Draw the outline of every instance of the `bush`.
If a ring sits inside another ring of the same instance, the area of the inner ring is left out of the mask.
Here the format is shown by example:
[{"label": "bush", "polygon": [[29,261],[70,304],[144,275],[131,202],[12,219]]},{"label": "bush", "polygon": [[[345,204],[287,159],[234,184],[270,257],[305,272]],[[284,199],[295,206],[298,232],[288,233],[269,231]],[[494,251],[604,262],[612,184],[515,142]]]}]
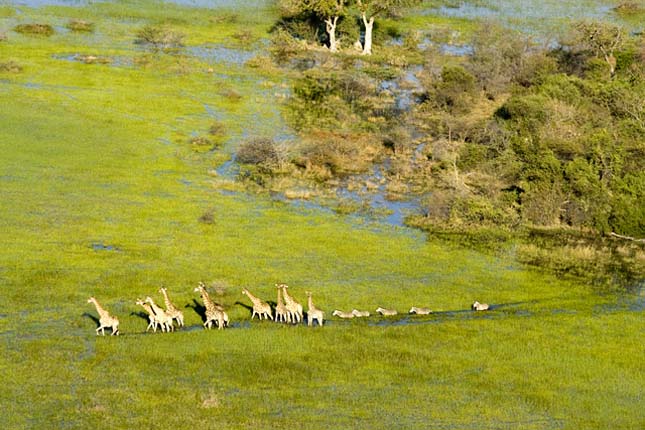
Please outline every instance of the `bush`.
[{"label": "bush", "polygon": [[19,64],[13,61],[10,61],[6,62],[0,62],[0,72],[16,73],[20,73],[23,69]]},{"label": "bush", "polygon": [[72,31],[77,32],[94,32],[94,24],[90,22],[84,20],[78,19],[72,19],[66,24],[66,28]]},{"label": "bush", "polygon": [[236,158],[239,163],[244,164],[248,164],[270,166],[276,165],[279,161],[279,154],[274,141],[268,138],[261,137],[248,140],[242,143],[238,149]]},{"label": "bush", "polygon": [[51,25],[47,24],[41,24],[34,23],[30,24],[21,24],[14,27],[14,31],[22,34],[39,35],[49,37],[55,33],[54,29]]},{"label": "bush", "polygon": [[171,49],[176,49],[183,46],[183,35],[172,30],[164,26],[147,25],[137,32],[135,40],[135,44],[147,45],[153,47],[155,50],[160,49],[164,50]]}]

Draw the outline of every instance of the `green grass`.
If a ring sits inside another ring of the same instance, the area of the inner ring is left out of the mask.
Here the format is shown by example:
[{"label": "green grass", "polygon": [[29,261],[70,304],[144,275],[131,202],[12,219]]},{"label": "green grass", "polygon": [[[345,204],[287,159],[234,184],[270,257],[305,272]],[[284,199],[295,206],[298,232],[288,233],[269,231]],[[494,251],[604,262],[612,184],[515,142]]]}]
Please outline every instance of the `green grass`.
[{"label": "green grass", "polygon": [[[508,251],[496,257],[428,241],[419,231],[386,227],[244,194],[222,192],[223,181],[208,174],[245,135],[270,135],[282,127],[273,93],[284,77],[271,73],[257,76],[258,70],[212,63],[186,55],[151,55],[133,47],[134,34],[146,24],[168,22],[186,35],[187,45],[213,41],[236,46],[227,36],[246,29],[263,38],[272,16],[240,11],[238,21],[211,25],[196,8],[157,8],[155,3],[98,3],[82,8],[23,9],[19,19],[7,6],[0,8],[0,30],[14,28],[18,19],[62,25],[74,17],[95,22],[94,34],[58,33],[44,40],[12,33],[0,46],[0,57],[22,65],[21,73],[0,73],[0,227],[0,369],[4,386],[0,396],[0,420],[5,428],[105,428],[217,426],[224,428],[518,428],[530,429],[643,428],[642,388],[644,384],[642,296],[600,294],[588,285],[523,268]],[[286,282],[301,302],[307,289],[329,318],[334,309],[393,307],[404,313],[411,305],[430,306],[437,313],[426,317],[332,321],[325,328],[289,327],[249,320],[249,312],[235,302],[249,303],[240,290],[245,286],[265,300],[275,300],[275,282]],[[230,330],[205,332],[197,313],[185,307],[188,328],[171,334],[143,334],[147,322],[137,315],[136,298],[151,295],[161,302],[158,286],[165,285],[176,304],[183,307],[199,297],[192,291],[199,280],[225,286],[221,300],[235,325]],[[90,294],[121,319],[122,337],[95,337]],[[215,119],[223,124],[230,144],[220,153],[193,152],[189,142],[194,133],[204,136]],[[61,60],[54,56],[69,53],[146,58],[147,65],[122,67]],[[498,305],[492,312],[475,314],[466,310],[475,299]],[[234,100],[221,94],[226,87],[241,95]],[[206,212],[213,213],[212,224],[199,221]],[[94,245],[114,246],[113,250],[95,249]]]}]

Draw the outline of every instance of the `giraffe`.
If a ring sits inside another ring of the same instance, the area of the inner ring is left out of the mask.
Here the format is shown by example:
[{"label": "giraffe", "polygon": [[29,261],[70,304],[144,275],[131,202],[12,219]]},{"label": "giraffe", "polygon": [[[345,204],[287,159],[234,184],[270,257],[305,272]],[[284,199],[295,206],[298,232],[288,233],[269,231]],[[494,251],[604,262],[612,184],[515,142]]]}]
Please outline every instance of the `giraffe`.
[{"label": "giraffe", "polygon": [[119,335],[119,321],[116,317],[112,317],[98,302],[93,296],[88,299],[88,303],[93,303],[99,315],[99,326],[96,330],[97,336],[100,330],[103,336],[105,335],[105,328],[111,328],[112,332],[112,335]]},{"label": "giraffe", "polygon": [[259,319],[262,320],[262,316],[268,319],[269,318],[273,320],[272,310],[269,304],[263,301],[249,292],[249,290],[243,287],[242,294],[247,295],[250,300],[252,301],[253,305],[253,310],[251,320],[257,314]]},{"label": "giraffe", "polygon": [[147,327],[146,331],[147,333],[152,326],[153,332],[157,333],[156,332],[157,326],[159,322],[154,312],[149,304],[138,298],[135,304],[142,306],[147,313],[148,313],[149,323],[148,327]]},{"label": "giraffe", "polygon": [[302,305],[293,299],[289,294],[287,290],[288,286],[285,284],[276,284],[277,288],[282,290],[286,307],[288,311],[292,314],[292,323],[299,323],[303,318],[303,309]]},{"label": "giraffe", "polygon": [[174,330],[174,327],[172,323],[172,318],[162,309],[156,305],[151,297],[147,296],[145,300],[149,304],[153,311],[158,322],[161,326],[162,332],[168,331],[169,332]]},{"label": "giraffe", "polygon": [[166,314],[172,319],[170,320],[176,319],[179,327],[184,327],[184,318],[183,314],[170,300],[167,292],[167,288],[162,287],[158,290],[163,294],[166,308]]},{"label": "giraffe", "polygon": [[351,319],[355,317],[355,314],[352,312],[346,312],[339,310],[334,310],[332,314],[332,315],[337,316],[340,318],[347,319]]},{"label": "giraffe", "polygon": [[275,310],[276,313],[275,318],[275,322],[284,322],[291,323],[291,315],[283,301],[281,293],[281,289],[277,288],[277,300]]},{"label": "giraffe", "polygon": [[313,319],[317,320],[319,325],[322,326],[323,324],[324,312],[316,307],[313,303],[312,296],[311,292],[307,291],[306,294],[308,298],[308,309],[307,314],[308,318],[308,326],[313,326]]},{"label": "giraffe", "polygon": [[479,311],[485,311],[490,309],[489,305],[485,303],[480,303],[477,301],[475,301],[471,307],[472,310]]},{"label": "giraffe", "polygon": [[379,313],[384,316],[392,316],[397,315],[397,311],[393,309],[387,309],[380,307],[376,309],[376,312]]},{"label": "giraffe", "polygon": [[413,306],[410,310],[409,312],[410,314],[425,315],[431,314],[433,311],[428,308],[418,307]]},{"label": "giraffe", "polygon": [[218,305],[213,302],[205,288],[205,284],[203,282],[199,282],[198,287],[196,287],[194,291],[200,293],[206,309],[206,316],[204,324],[204,328],[211,329],[214,322],[218,327],[218,329],[222,329],[226,326],[228,326],[228,316],[221,306]]}]

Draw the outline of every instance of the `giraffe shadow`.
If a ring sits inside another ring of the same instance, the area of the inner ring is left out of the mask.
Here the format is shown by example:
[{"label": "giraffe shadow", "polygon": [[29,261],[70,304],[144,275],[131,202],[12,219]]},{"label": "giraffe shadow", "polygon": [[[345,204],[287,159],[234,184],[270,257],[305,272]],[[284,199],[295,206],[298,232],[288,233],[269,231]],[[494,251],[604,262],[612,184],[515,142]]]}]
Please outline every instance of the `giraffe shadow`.
[{"label": "giraffe shadow", "polygon": [[206,307],[197,301],[196,299],[192,299],[192,303],[188,303],[185,307],[186,308],[192,308],[200,317],[203,322],[206,320]]},{"label": "giraffe shadow", "polygon": [[252,316],[253,311],[253,307],[245,303],[238,301],[237,302],[236,300],[235,305],[238,305],[248,310]]},{"label": "giraffe shadow", "polygon": [[149,315],[142,311],[137,311],[135,312],[131,312],[130,315],[132,316],[136,316],[140,318],[145,320],[147,322],[149,319]]},{"label": "giraffe shadow", "polygon": [[100,326],[100,319],[92,314],[86,312],[82,314],[82,317],[84,317],[92,320],[95,324],[97,328]]}]

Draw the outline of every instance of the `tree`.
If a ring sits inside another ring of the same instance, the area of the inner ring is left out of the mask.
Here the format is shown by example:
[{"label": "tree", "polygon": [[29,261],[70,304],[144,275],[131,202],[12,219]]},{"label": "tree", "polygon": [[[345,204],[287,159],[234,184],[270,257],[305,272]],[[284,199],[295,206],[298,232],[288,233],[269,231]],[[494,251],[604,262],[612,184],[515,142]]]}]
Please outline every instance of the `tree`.
[{"label": "tree", "polygon": [[401,8],[413,5],[420,0],[355,0],[363,23],[365,27],[364,40],[362,55],[371,55],[372,51],[372,36],[374,23],[376,16],[387,13],[393,14]]},{"label": "tree", "polygon": [[582,44],[589,48],[597,56],[602,56],[609,67],[611,77],[615,75],[616,59],[614,56],[614,52],[623,46],[625,39],[625,31],[619,26],[607,23],[595,22],[581,22],[576,27],[579,34]]},{"label": "tree", "polygon": [[336,37],[336,27],[339,19],[344,13],[346,4],[346,0],[306,0],[307,7],[318,15],[323,18],[326,26],[326,31],[329,38],[329,50],[335,53],[338,49],[338,41]]}]

